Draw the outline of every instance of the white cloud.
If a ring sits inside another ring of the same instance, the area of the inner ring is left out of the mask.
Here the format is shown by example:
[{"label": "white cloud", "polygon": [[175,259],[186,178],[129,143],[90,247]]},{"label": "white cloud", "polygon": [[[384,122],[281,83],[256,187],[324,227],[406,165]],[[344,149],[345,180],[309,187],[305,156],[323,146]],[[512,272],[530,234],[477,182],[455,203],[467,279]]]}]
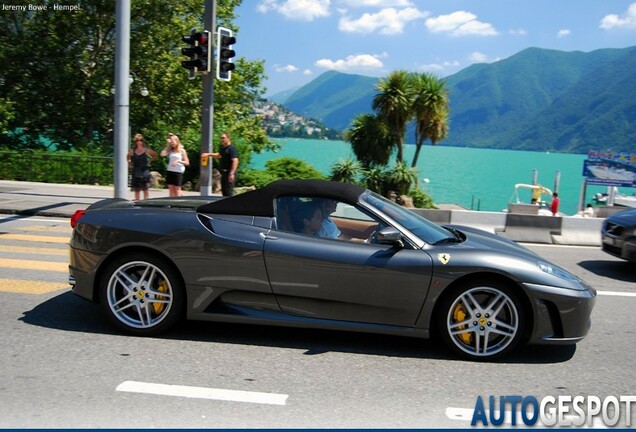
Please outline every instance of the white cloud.
[{"label": "white cloud", "polygon": [[351,19],[345,15],[340,19],[339,26],[340,30],[346,32],[369,33],[377,31],[382,34],[391,35],[402,33],[406,24],[411,21],[427,17],[428,13],[411,7],[400,10],[393,8],[385,8],[376,13],[364,13],[359,19]]},{"label": "white cloud", "polygon": [[484,23],[477,20],[477,16],[472,13],[464,11],[458,11],[447,15],[441,15],[434,18],[430,18],[426,20],[426,25],[429,30],[434,33],[440,33],[445,32],[449,33],[453,36],[463,36],[470,35],[491,36],[499,34],[494,27],[489,23]]},{"label": "white cloud", "polygon": [[344,59],[335,60],[327,59],[321,59],[316,61],[315,65],[321,68],[341,71],[345,71],[367,69],[379,69],[384,67],[379,55],[361,54],[356,55],[351,55]]},{"label": "white cloud", "polygon": [[413,5],[410,0],[342,0],[342,3],[350,7],[358,8],[365,7],[380,7],[384,8],[395,7],[408,7]]},{"label": "white cloud", "polygon": [[460,62],[456,60],[452,61],[444,61],[440,63],[433,63],[425,65],[419,66],[418,69],[423,71],[432,72],[443,72],[450,68],[456,68],[460,66]]},{"label": "white cloud", "polygon": [[617,28],[636,29],[636,3],[632,3],[629,7],[627,11],[621,16],[615,14],[611,14],[606,16],[602,19],[600,24],[600,28],[610,30],[608,29]]},{"label": "white cloud", "polygon": [[318,18],[329,16],[330,14],[329,8],[332,0],[261,0],[257,6],[257,10],[262,13],[266,13],[272,11],[278,12],[286,18],[290,20],[305,21],[312,21]]},{"label": "white cloud", "polygon": [[313,73],[310,69],[306,69],[303,71],[303,75],[313,75]]},{"label": "white cloud", "polygon": [[527,35],[527,31],[525,29],[521,28],[517,29],[513,29],[509,30],[509,34],[517,36],[525,36]]},{"label": "white cloud", "polygon": [[483,63],[487,62],[487,56],[484,54],[480,52],[474,52],[470,54],[469,58],[471,62],[478,63]]},{"label": "white cloud", "polygon": [[296,66],[292,65],[280,66],[276,65],[274,68],[276,72],[283,72],[292,73],[298,71],[298,69]]},{"label": "white cloud", "polygon": [[569,36],[571,34],[571,30],[567,29],[562,29],[558,31],[557,36],[559,38],[561,38]]}]

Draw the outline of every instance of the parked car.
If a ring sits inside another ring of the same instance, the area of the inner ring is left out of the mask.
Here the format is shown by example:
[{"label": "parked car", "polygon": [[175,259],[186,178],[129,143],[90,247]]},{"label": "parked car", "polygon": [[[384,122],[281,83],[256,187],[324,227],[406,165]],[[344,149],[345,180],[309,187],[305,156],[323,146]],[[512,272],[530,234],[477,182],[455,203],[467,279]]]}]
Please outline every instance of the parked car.
[{"label": "parked car", "polygon": [[[132,335],[155,335],[168,330],[183,319],[334,329],[420,337],[439,336],[453,352],[470,359],[491,359],[506,354],[522,343],[551,344],[575,344],[587,335],[596,292],[582,280],[522,246],[504,238],[471,227],[440,226],[375,193],[355,185],[315,180],[276,181],[261,189],[222,199],[201,197],[161,198],[134,202],[118,199],[103,200],[76,214],[70,248],[70,282],[76,295],[100,304],[113,325]],[[323,223],[330,223],[331,238],[319,237]]]},{"label": "parked car", "polygon": [[605,252],[628,261],[636,262],[636,209],[630,209],[613,214],[604,221],[601,232],[602,240],[602,248]]}]

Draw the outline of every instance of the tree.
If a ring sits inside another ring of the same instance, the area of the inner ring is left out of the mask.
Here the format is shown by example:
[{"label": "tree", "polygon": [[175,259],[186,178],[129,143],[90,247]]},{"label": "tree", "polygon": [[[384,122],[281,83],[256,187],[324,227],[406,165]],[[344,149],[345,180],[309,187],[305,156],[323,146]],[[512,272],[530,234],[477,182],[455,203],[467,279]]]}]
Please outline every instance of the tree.
[{"label": "tree", "polygon": [[395,146],[395,141],[391,136],[391,132],[386,122],[381,119],[377,116],[370,114],[361,114],[354,119],[351,127],[345,132],[345,139],[351,143],[352,149],[357,159],[367,168],[379,165],[386,165]]},{"label": "tree", "polygon": [[417,179],[417,172],[416,168],[409,168],[405,163],[396,163],[395,167],[389,172],[387,177],[391,187],[400,195],[404,195],[408,194],[411,185],[415,183]]},{"label": "tree", "polygon": [[430,139],[433,145],[434,145],[446,136],[448,132],[448,94],[445,81],[438,79],[433,74],[415,74],[411,77],[413,84],[414,92],[412,104],[412,110],[415,121],[415,134],[416,148],[411,166],[415,168],[421,148],[426,139]]},{"label": "tree", "polygon": [[330,179],[333,181],[336,181],[355,184],[358,177],[363,171],[362,167],[358,161],[351,159],[344,159],[346,160],[341,160],[332,166]]},{"label": "tree", "polygon": [[372,106],[380,118],[387,122],[392,131],[392,137],[394,138],[397,149],[397,162],[402,164],[403,158],[403,145],[406,126],[412,116],[412,99],[413,91],[412,80],[409,73],[403,70],[399,70],[391,73],[385,78],[381,79],[376,86],[379,93],[374,96]]},{"label": "tree", "polygon": [[[53,149],[72,149],[97,148],[108,154],[113,150],[113,96],[115,44],[115,0],[92,1],[78,0],[78,11],[71,13],[55,13],[4,11],[0,18],[0,78],[2,82],[0,89],[0,145],[13,148],[41,147],[48,142]],[[130,121],[132,133],[143,133],[152,147],[163,148],[167,132],[178,133],[189,152],[198,154],[201,134],[200,127],[202,91],[200,79],[189,80],[181,64],[182,35],[188,34],[193,27],[202,28],[204,3],[199,0],[137,0],[131,6],[131,46],[130,69],[134,81],[130,88]],[[230,83],[215,83],[215,135],[228,130],[235,136],[235,143],[244,145],[247,151],[240,158],[246,163],[252,150],[259,150],[271,145],[257,120],[251,116],[251,103],[263,93],[264,63],[239,58]],[[242,0],[217,0],[217,22],[236,31],[234,10]],[[150,92],[146,98],[138,93],[143,85]]]}]

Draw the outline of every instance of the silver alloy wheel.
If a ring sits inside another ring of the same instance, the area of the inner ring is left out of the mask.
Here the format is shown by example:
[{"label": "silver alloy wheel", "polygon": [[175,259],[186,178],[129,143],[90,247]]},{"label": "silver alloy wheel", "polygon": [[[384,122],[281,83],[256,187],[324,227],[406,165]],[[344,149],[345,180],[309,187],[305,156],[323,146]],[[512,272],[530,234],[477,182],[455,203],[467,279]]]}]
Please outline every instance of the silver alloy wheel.
[{"label": "silver alloy wheel", "polygon": [[462,351],[472,356],[481,357],[495,356],[505,350],[518,336],[520,329],[519,312],[515,303],[507,294],[496,288],[490,287],[475,287],[461,293],[454,301],[448,311],[446,323],[447,331],[452,342]]},{"label": "silver alloy wheel", "polygon": [[174,292],[170,281],[161,269],[153,264],[145,261],[132,261],[122,265],[113,272],[108,282],[106,295],[109,308],[113,315],[126,326],[137,329],[147,329],[155,327],[169,315],[173,305]]}]

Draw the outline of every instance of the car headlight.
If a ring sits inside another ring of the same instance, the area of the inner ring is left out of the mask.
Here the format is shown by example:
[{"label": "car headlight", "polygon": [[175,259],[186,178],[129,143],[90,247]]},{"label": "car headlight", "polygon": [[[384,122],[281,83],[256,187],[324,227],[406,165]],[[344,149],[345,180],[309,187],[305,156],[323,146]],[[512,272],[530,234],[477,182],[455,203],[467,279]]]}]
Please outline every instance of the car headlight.
[{"label": "car headlight", "polygon": [[538,266],[542,271],[549,274],[560,278],[565,280],[578,282],[578,278],[566,271],[554,265],[542,261],[538,261]]}]

